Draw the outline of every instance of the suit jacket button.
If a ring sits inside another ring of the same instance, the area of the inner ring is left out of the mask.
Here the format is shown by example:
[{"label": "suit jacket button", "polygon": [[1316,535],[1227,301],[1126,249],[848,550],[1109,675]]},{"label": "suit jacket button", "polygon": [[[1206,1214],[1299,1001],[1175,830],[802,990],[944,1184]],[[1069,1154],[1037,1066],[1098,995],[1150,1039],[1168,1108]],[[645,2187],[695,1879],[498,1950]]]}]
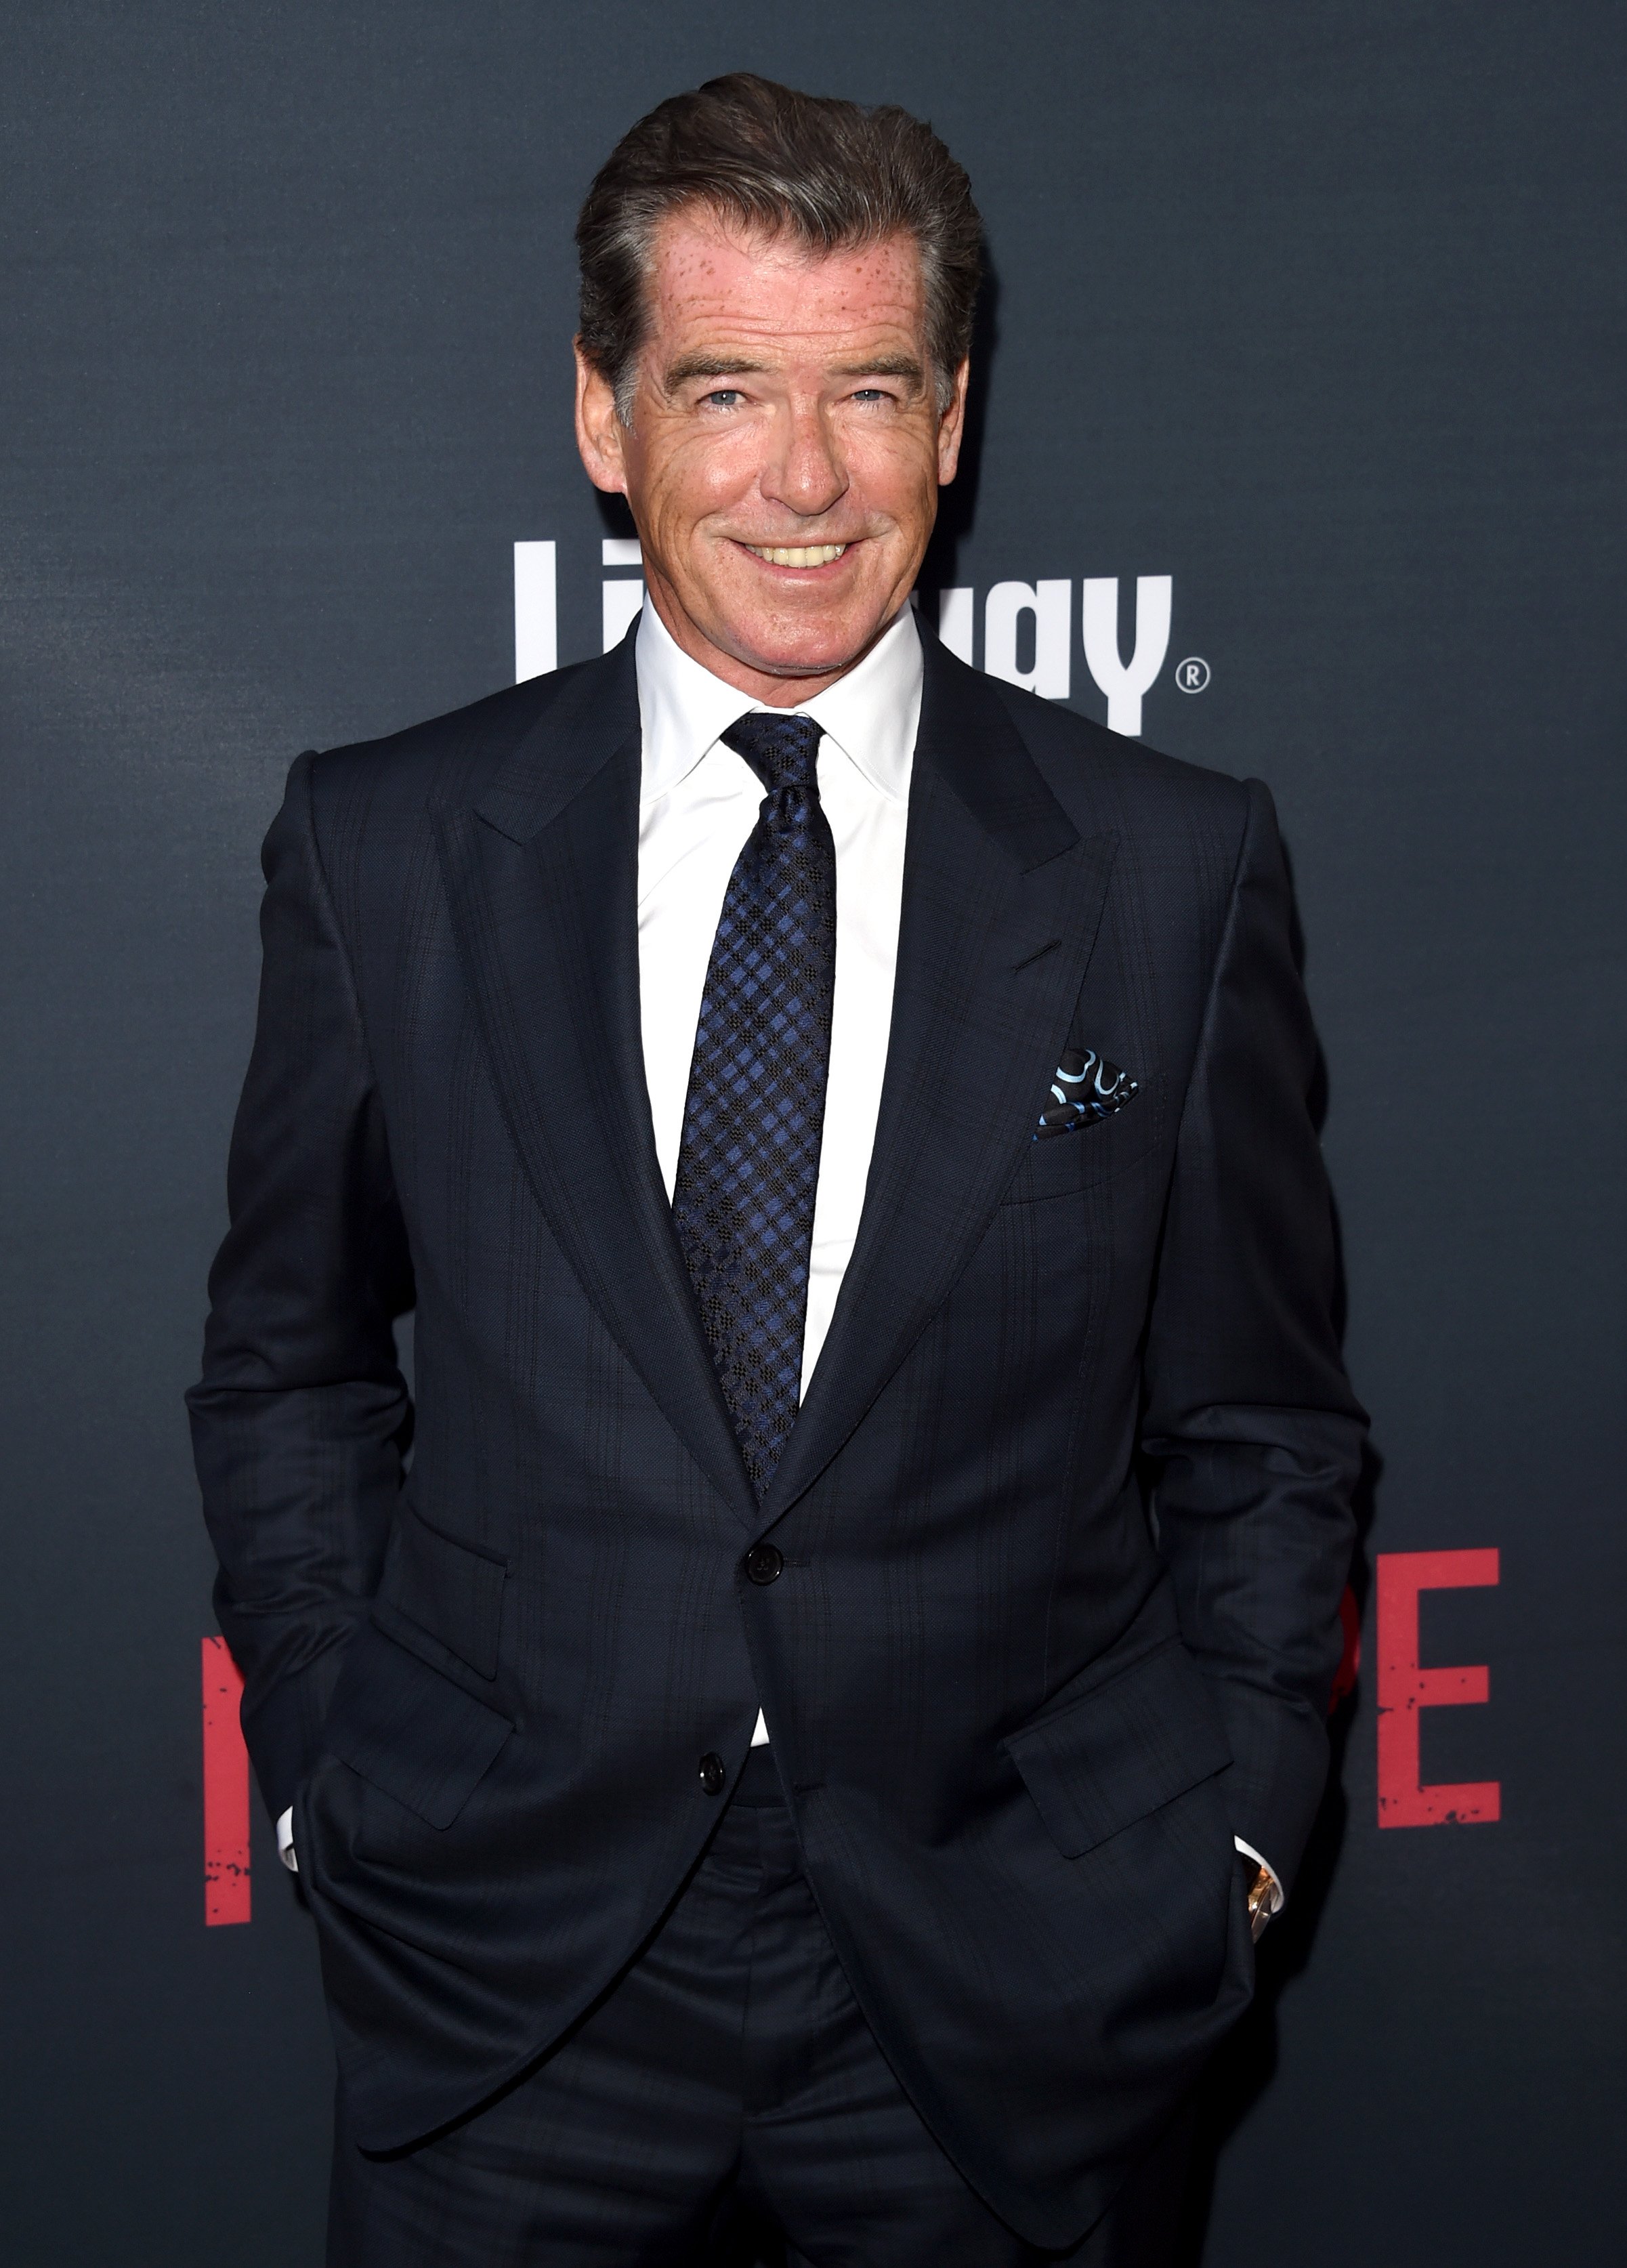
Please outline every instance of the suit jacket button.
[{"label": "suit jacket button", "polygon": [[708,1752],[700,1760],[699,1775],[704,1791],[710,1795],[718,1795],[725,1785],[727,1775],[723,1759],[714,1752]]},{"label": "suit jacket button", "polygon": [[781,1552],[770,1543],[759,1543],[753,1546],[746,1556],[745,1565],[749,1580],[757,1586],[768,1586],[777,1580],[783,1571],[784,1560]]}]

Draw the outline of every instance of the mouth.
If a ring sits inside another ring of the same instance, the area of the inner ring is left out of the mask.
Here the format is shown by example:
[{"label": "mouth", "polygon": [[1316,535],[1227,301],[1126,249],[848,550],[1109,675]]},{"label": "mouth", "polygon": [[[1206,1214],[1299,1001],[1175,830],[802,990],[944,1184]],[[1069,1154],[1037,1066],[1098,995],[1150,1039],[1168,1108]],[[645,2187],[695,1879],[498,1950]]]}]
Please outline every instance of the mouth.
[{"label": "mouth", "polygon": [[825,567],[840,559],[850,546],[845,542],[800,546],[763,546],[744,543],[741,547],[766,563],[778,567],[804,570]]}]

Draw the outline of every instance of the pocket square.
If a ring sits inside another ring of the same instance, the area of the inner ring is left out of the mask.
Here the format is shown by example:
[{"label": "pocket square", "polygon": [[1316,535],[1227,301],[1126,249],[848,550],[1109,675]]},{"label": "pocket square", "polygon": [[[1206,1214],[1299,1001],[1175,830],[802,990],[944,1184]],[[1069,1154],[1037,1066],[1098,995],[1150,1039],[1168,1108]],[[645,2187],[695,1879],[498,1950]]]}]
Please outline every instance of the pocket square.
[{"label": "pocket square", "polygon": [[1089,1049],[1071,1048],[1064,1051],[1033,1138],[1036,1141],[1059,1136],[1098,1123],[1123,1108],[1139,1092],[1139,1082]]}]

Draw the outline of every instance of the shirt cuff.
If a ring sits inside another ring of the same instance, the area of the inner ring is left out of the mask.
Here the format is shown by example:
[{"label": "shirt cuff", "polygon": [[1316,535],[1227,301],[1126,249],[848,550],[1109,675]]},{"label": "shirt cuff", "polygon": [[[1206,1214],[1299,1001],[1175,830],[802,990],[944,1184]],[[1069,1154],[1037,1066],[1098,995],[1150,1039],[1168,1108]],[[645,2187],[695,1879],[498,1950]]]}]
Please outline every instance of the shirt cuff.
[{"label": "shirt cuff", "polygon": [[1260,1852],[1240,1837],[1234,1836],[1234,1846],[1239,1852],[1255,1862],[1270,1878],[1271,1891],[1269,1911],[1272,1916],[1280,1911],[1285,1902],[1285,1894],[1279,1879],[1270,1864]]},{"label": "shirt cuff", "polygon": [[293,1810],[291,1805],[276,1821],[276,1830],[278,1856],[284,1867],[293,1873],[298,1873],[298,1859],[293,1847]]}]

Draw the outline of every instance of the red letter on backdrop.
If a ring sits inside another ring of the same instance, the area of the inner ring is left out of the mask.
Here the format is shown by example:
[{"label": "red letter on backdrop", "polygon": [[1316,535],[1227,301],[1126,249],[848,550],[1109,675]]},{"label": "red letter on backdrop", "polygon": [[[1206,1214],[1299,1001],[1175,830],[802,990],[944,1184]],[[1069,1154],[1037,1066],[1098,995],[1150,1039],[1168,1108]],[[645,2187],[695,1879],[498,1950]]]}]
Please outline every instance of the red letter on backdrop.
[{"label": "red letter on backdrop", "polygon": [[207,1926],[247,1923],[251,1918],[249,1764],[239,1717],[243,1680],[222,1637],[207,1637],[202,1641],[205,1917]]},{"label": "red letter on backdrop", "polygon": [[1500,1782],[1420,1785],[1420,1712],[1425,1708],[1484,1703],[1489,1699],[1489,1669],[1483,1666],[1422,1668],[1419,1664],[1419,1594],[1425,1590],[1497,1586],[1499,1580],[1499,1552],[1490,1549],[1380,1554],[1377,1560],[1378,1744],[1378,1822],[1380,1828],[1425,1826],[1451,1822],[1495,1822],[1500,1817]]}]

